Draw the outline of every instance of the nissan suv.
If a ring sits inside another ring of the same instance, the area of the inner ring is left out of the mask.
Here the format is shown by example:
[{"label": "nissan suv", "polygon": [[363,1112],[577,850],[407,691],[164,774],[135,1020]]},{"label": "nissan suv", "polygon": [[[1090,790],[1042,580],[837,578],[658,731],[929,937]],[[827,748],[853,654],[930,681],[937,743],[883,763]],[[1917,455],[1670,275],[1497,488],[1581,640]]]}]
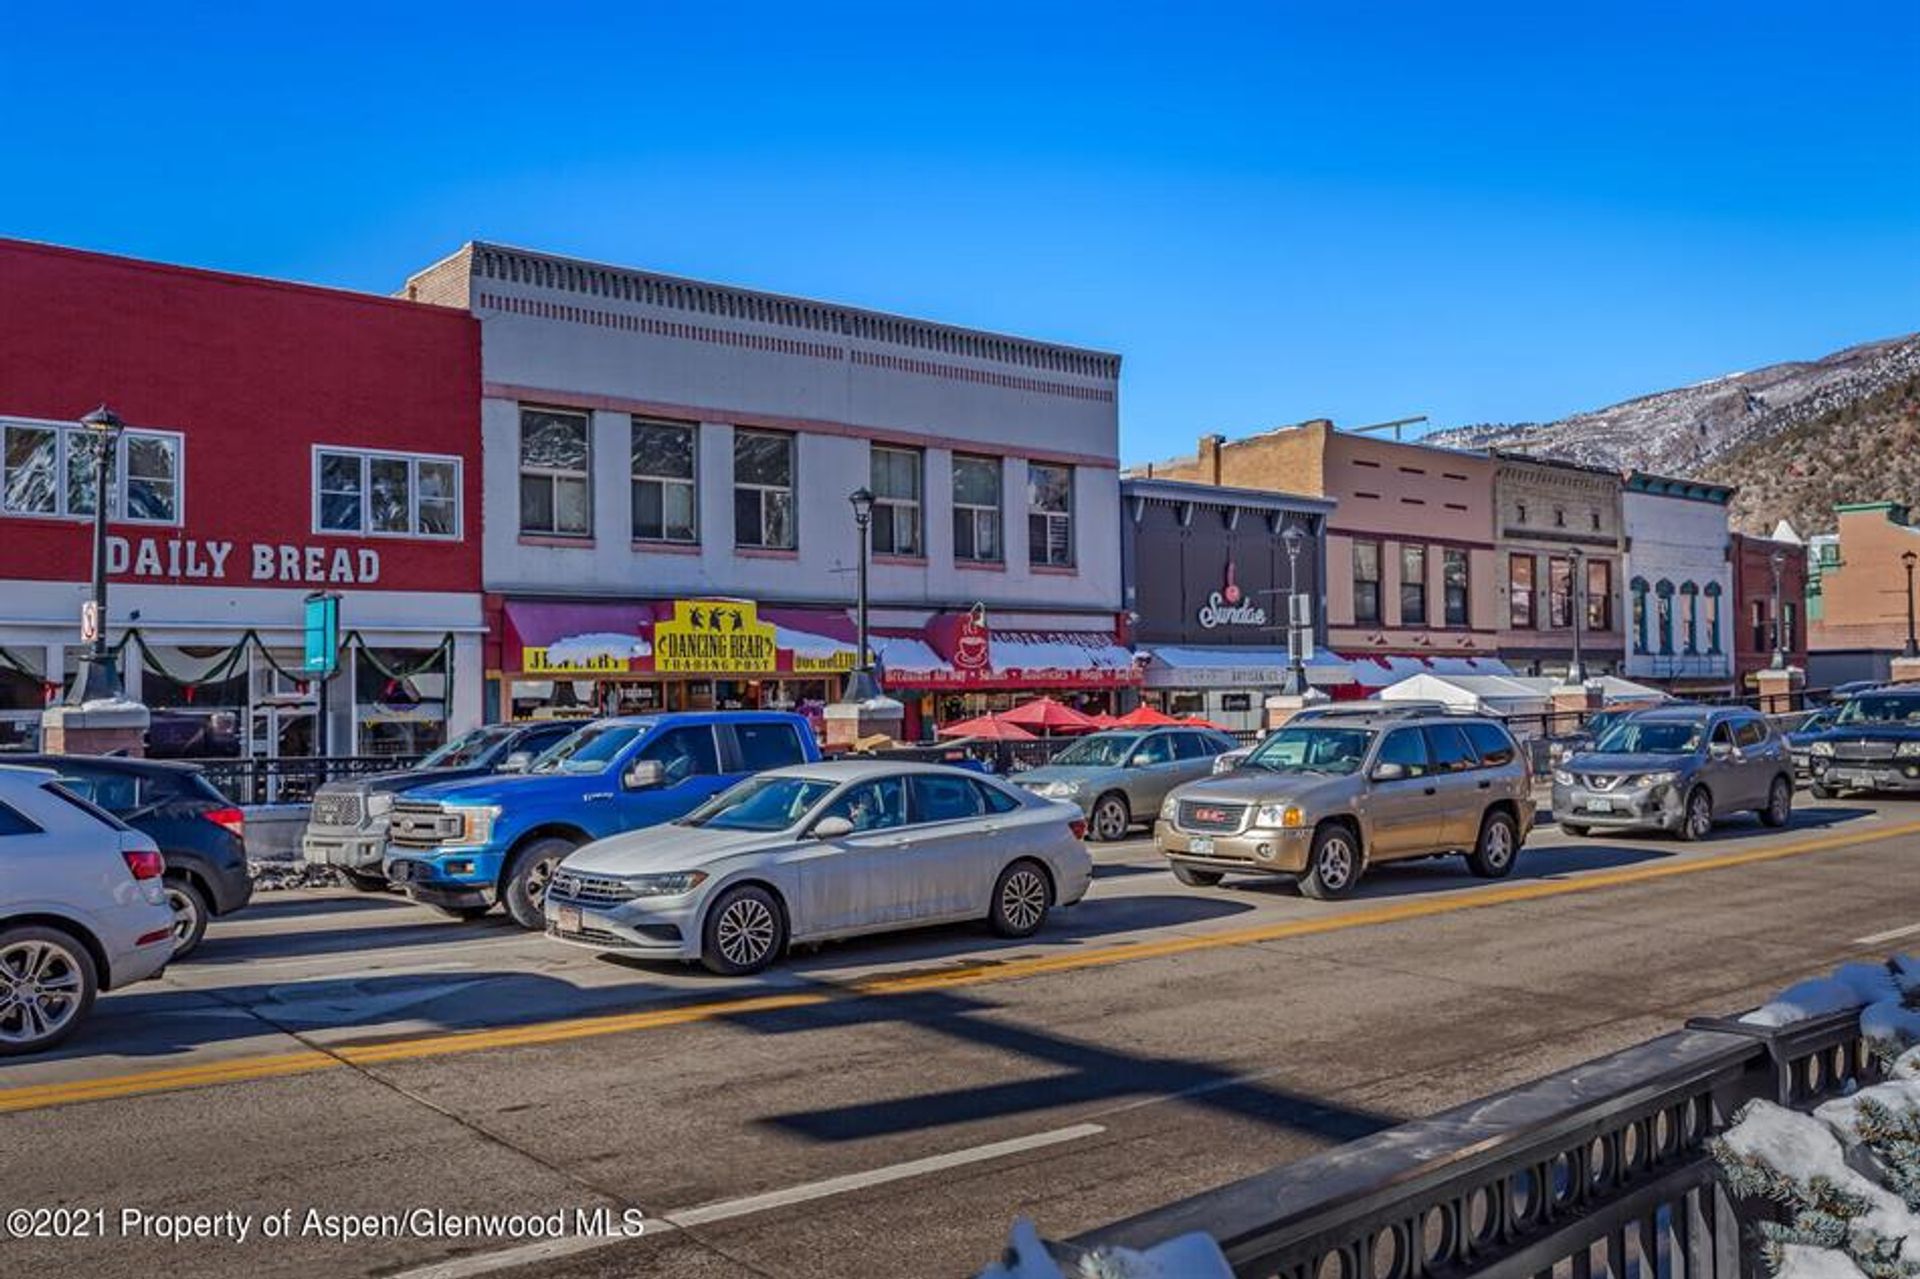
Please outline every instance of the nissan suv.
[{"label": "nissan suv", "polygon": [[1783,827],[1790,822],[1794,788],[1792,759],[1783,740],[1757,712],[1739,708],[1683,706],[1636,712],[1613,726],[1591,749],[1562,760],[1553,774],[1552,811],[1562,832],[1581,837],[1597,828],[1665,830],[1686,841],[1706,838],[1718,818],[1741,811],[1755,811],[1768,826]]},{"label": "nissan suv", "polygon": [[1231,773],[1184,785],[1170,793],[1155,825],[1155,841],[1180,883],[1213,886],[1230,872],[1295,876],[1304,896],[1335,900],[1351,893],[1368,867],[1381,862],[1460,853],[1475,874],[1489,879],[1508,875],[1531,829],[1534,813],[1529,766],[1507,729],[1492,719],[1435,713],[1382,712],[1376,715],[1332,717],[1282,726]]}]

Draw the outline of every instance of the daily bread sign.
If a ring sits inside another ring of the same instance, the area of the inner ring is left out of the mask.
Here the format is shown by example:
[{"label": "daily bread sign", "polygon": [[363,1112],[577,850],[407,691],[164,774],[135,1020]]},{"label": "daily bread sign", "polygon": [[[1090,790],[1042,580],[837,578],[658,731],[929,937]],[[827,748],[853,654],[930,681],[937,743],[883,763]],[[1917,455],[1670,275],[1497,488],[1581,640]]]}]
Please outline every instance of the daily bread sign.
[{"label": "daily bread sign", "polygon": [[114,535],[107,539],[108,572],[112,575],[166,581],[252,582],[315,585],[372,585],[381,577],[379,552],[373,549],[257,542],[242,545],[233,541],[150,537],[132,539]]}]

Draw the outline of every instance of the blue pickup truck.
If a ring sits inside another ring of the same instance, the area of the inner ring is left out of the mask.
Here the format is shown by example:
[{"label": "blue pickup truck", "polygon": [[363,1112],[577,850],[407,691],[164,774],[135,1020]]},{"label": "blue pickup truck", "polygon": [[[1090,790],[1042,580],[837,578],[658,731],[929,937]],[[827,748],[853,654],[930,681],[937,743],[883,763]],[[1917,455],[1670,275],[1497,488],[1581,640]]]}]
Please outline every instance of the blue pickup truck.
[{"label": "blue pickup truck", "polygon": [[385,873],[413,898],[462,919],[478,918],[499,901],[522,927],[540,929],[546,885],[561,860],[582,844],[620,832],[673,820],[743,778],[766,769],[816,761],[821,757],[809,724],[797,715],[772,712],[710,712],[615,718],[591,722],[542,756],[530,772],[420,787],[397,799],[389,815]]}]

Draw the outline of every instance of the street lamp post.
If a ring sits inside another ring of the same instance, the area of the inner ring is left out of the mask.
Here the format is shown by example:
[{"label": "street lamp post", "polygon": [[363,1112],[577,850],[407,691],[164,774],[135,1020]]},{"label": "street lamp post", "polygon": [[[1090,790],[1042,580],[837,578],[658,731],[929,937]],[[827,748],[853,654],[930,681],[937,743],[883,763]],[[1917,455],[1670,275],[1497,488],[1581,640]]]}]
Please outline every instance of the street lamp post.
[{"label": "street lamp post", "polygon": [[1570,620],[1572,628],[1572,652],[1565,682],[1570,686],[1584,685],[1586,679],[1581,648],[1581,635],[1586,620],[1582,587],[1584,582],[1583,559],[1582,553],[1576,548],[1570,554]]},{"label": "street lamp post", "polygon": [[1287,627],[1289,658],[1283,693],[1292,696],[1302,696],[1308,691],[1299,632],[1299,610],[1296,602],[1298,587],[1297,573],[1298,559],[1304,544],[1305,535],[1298,523],[1289,523],[1282,533],[1281,538],[1289,562],[1289,584],[1287,600]]},{"label": "street lamp post", "polygon": [[1920,558],[1914,551],[1908,550],[1901,555],[1906,575],[1907,619],[1907,634],[1903,656],[1911,658],[1920,656],[1920,641],[1916,640],[1915,619],[1914,577],[1916,560]]},{"label": "street lamp post", "polygon": [[1771,598],[1772,620],[1772,653],[1770,669],[1777,670],[1785,669],[1787,663],[1784,645],[1781,587],[1782,572],[1786,557],[1783,550],[1775,549],[1770,557],[1772,594]]},{"label": "street lamp post", "polygon": [[117,699],[123,694],[117,664],[107,642],[106,627],[108,583],[107,535],[110,468],[124,425],[123,420],[104,404],[81,418],[79,423],[88,430],[94,450],[94,500],[92,542],[92,645],[74,685],[70,701],[76,706],[95,699]]},{"label": "street lamp post", "polygon": [[849,675],[844,699],[851,702],[864,702],[879,696],[880,690],[872,669],[869,641],[868,576],[871,538],[870,534],[874,496],[869,489],[862,487],[849,494],[857,532],[857,645],[855,670]]}]

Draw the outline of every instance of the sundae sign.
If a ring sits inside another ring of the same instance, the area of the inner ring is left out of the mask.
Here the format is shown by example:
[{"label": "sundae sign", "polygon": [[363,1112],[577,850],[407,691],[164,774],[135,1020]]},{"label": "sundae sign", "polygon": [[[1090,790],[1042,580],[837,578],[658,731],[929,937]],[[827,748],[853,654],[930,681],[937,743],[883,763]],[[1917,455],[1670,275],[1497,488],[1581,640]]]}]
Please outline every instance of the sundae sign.
[{"label": "sundae sign", "polygon": [[1243,626],[1259,627],[1267,624],[1268,616],[1264,607],[1248,599],[1236,584],[1234,564],[1228,561],[1223,589],[1210,594],[1207,602],[1198,610],[1197,621],[1202,628],[1211,630],[1222,627]]}]

